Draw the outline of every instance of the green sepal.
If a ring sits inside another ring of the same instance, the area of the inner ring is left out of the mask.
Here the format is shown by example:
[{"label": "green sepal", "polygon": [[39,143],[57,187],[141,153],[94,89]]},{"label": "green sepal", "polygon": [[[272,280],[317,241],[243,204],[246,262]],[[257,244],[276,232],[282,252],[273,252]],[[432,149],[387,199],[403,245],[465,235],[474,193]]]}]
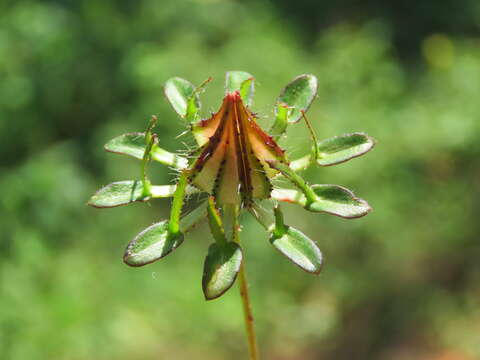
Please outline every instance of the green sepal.
[{"label": "green sepal", "polygon": [[317,144],[318,152],[317,163],[322,166],[328,166],[342,163],[351,159],[362,155],[366,153],[374,147],[375,143],[374,139],[363,133],[352,133],[324,140]]},{"label": "green sepal", "polygon": [[238,90],[243,101],[247,106],[251,106],[252,104],[254,92],[254,76],[246,72],[240,71],[230,71],[226,73],[226,86],[225,84],[226,93],[234,92]]},{"label": "green sepal", "polygon": [[282,91],[276,102],[276,116],[279,116],[279,107],[288,107],[289,109],[287,117],[289,123],[295,123],[302,117],[302,111],[306,112],[317,94],[317,78],[311,74],[304,74],[298,76],[291,81]]},{"label": "green sepal", "polygon": [[269,240],[272,245],[281,253],[296,265],[307,272],[315,274],[319,274],[321,270],[323,262],[322,254],[316,243],[300,231],[290,226],[285,225],[284,231],[280,232],[272,232]]},{"label": "green sepal", "polygon": [[[146,149],[145,133],[138,132],[136,133],[129,133],[121,135],[112,139],[104,146],[105,150],[114,153],[127,155],[142,160]],[[158,146],[158,141],[155,139],[151,149],[151,158],[156,161],[169,166],[179,169],[185,169],[188,165],[188,159],[173,153],[167,151]]]},{"label": "green sepal", "polygon": [[112,183],[98,190],[89,200],[87,204],[94,207],[101,208],[109,208],[129,204],[133,202],[141,202],[148,201],[151,197],[152,194],[145,196],[142,181],[126,180],[128,181],[121,181]]},{"label": "green sepal", "polygon": [[156,223],[147,228],[137,235],[128,245],[123,258],[124,261],[127,265],[136,267],[146,265],[162,258],[167,255],[183,243],[185,237],[181,231],[174,234],[169,232],[169,225],[167,219],[158,223]]},{"label": "green sepal", "polygon": [[297,204],[312,212],[322,212],[350,219],[357,218],[367,215],[372,210],[369,204],[364,200],[358,197],[351,191],[339,185],[318,185],[313,185],[309,187],[315,196],[313,200],[309,200],[305,194],[301,191],[290,189],[282,189],[278,188],[273,190],[271,195],[273,199],[286,202]]},{"label": "green sepal", "polygon": [[175,77],[168,80],[165,84],[164,92],[173,109],[182,117],[186,119],[190,122],[197,120],[197,114],[201,106],[198,94],[194,85],[187,80],[177,77]]},{"label": "green sepal", "polygon": [[204,264],[204,269],[202,281],[202,288],[206,300],[211,300],[219,297],[225,293],[234,283],[241,266],[243,254],[240,247],[236,242],[216,243],[210,245]]}]

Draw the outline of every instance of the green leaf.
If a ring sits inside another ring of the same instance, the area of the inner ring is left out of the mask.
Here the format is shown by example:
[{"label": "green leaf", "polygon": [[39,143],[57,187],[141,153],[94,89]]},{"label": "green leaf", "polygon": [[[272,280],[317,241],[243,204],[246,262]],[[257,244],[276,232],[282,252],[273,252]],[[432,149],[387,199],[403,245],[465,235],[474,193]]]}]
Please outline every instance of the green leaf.
[{"label": "green leaf", "polygon": [[285,226],[285,231],[280,233],[273,232],[270,237],[270,242],[277,250],[302,269],[308,272],[316,274],[320,273],[322,267],[323,259],[321,252],[315,242],[313,241],[300,231],[290,226]]},{"label": "green leaf", "polygon": [[324,140],[318,143],[317,147],[319,152],[318,158],[316,159],[318,164],[322,166],[328,166],[338,164],[359,156],[363,155],[374,147],[375,143],[374,139],[363,133],[352,133]]},{"label": "green leaf", "polygon": [[272,215],[271,206],[273,202],[269,200],[258,203],[254,202],[251,207],[247,208],[249,212],[258,223],[268,231],[269,231],[274,227],[275,221],[274,217]]},{"label": "green leaf", "polygon": [[[98,190],[89,200],[88,205],[99,208],[109,208],[123,205],[127,205],[133,202],[144,202],[154,198],[161,198],[172,197],[176,189],[176,185],[150,185],[150,195],[144,195],[144,189],[141,181],[126,180],[112,183]],[[196,188],[192,187],[188,187],[186,192],[190,194],[198,192]]]},{"label": "green leaf", "polygon": [[158,223],[156,223],[147,228],[137,235],[128,245],[123,258],[127,265],[136,267],[145,265],[153,262],[165,256],[182,244],[184,240],[184,236],[182,231],[172,235],[169,231],[168,221],[165,220]]},{"label": "green leaf", "polygon": [[226,93],[234,92],[235,91],[239,91],[242,99],[247,106],[251,106],[253,98],[254,92],[254,77],[250,74],[246,72],[240,71],[230,71],[226,73]]},{"label": "green leaf", "polygon": [[306,209],[313,212],[323,212],[345,218],[358,218],[366,215],[372,210],[368,203],[364,200],[355,196],[353,192],[339,185],[312,185],[310,188],[315,195],[314,201],[309,201],[303,192],[290,189],[274,189],[272,192],[272,198],[281,201],[295,203],[302,206]]},{"label": "green leaf", "polygon": [[143,186],[141,181],[126,180],[128,181],[121,181],[112,183],[100,189],[92,196],[88,202],[88,205],[99,208],[109,208],[129,204],[133,202],[146,201],[150,199],[150,196],[145,196]]},{"label": "green leaf", "polygon": [[[145,139],[145,133],[129,133],[121,135],[111,140],[104,146],[106,151],[131,156],[137,159],[143,159],[146,146]],[[185,158],[165,150],[159,147],[157,142],[155,142],[152,147],[151,152],[152,159],[163,164],[179,169],[185,169],[188,165],[188,160]]]},{"label": "green leaf", "polygon": [[357,218],[365,215],[372,210],[366,201],[355,196],[353,192],[339,185],[313,185],[312,188],[318,197],[317,201],[309,205],[309,210],[319,212],[324,212],[347,218]]},{"label": "green leaf", "polygon": [[205,297],[208,301],[219,297],[223,294],[233,285],[241,266],[242,258],[242,251],[239,245],[233,242],[228,242],[223,244],[215,243],[211,245],[208,250],[208,254],[205,260],[204,267],[204,271],[202,281],[202,286]]},{"label": "green leaf", "polygon": [[131,156],[137,159],[143,159],[144,153],[146,146],[144,133],[136,132],[138,133],[130,133],[124,134],[114,138],[108,142],[104,146],[105,150],[109,152]]},{"label": "green leaf", "polygon": [[202,203],[198,205],[195,209],[191,211],[180,219],[180,230],[185,234],[192,229],[202,220],[206,217],[206,211],[207,201],[203,201]]},{"label": "green leaf", "polygon": [[293,123],[297,122],[301,117],[301,113],[302,111],[306,112],[317,94],[317,78],[311,74],[304,74],[298,76],[289,83],[283,90],[277,100],[276,113],[277,118],[281,113],[279,109],[286,106],[290,109],[288,113],[288,122]]},{"label": "green leaf", "polygon": [[196,115],[200,107],[200,102],[196,88],[193,84],[186,80],[178,77],[174,77],[166,81],[164,91],[167,98],[175,111],[182,117],[190,121],[196,120]]}]

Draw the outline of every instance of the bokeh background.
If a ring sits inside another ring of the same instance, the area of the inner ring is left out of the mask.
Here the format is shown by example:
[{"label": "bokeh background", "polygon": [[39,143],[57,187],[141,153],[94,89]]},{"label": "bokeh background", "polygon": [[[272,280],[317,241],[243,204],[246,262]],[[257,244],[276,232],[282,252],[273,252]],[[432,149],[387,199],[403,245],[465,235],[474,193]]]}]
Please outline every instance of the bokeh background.
[{"label": "bokeh background", "polygon": [[[271,124],[274,102],[282,87],[299,73],[313,73],[319,77],[319,95],[309,114],[321,138],[362,130],[379,140],[375,150],[365,156],[335,167],[308,170],[305,175],[311,183],[336,183],[350,188],[373,205],[375,211],[365,218],[350,221],[322,214],[312,214],[294,206],[285,206],[287,221],[316,240],[324,253],[326,264],[319,278],[305,273],[280,256],[268,243],[266,234],[247,216],[243,217],[243,239],[263,359],[407,360],[472,360],[480,358],[480,248],[479,244],[480,180],[480,3],[476,0],[343,1],[123,0],[75,1],[71,0],[7,1],[0,2],[0,265],[0,358],[8,360],[159,359],[246,359],[246,352],[238,294],[235,288],[217,301],[204,302],[201,290],[202,263],[211,238],[205,225],[200,227],[169,257],[143,268],[129,268],[120,261],[126,244],[144,227],[168,216],[169,199],[106,210],[91,209],[84,204],[95,190],[111,181],[138,178],[138,164],[135,160],[103,152],[102,147],[107,140],[124,132],[143,131],[151,114],[159,115],[158,131],[165,149],[183,149],[182,139],[175,139],[185,126],[170,108],[161,92],[164,81],[178,75],[198,84],[211,75],[214,79],[203,96],[205,117],[221,103],[225,70],[245,70],[257,76],[255,111],[262,115],[262,124]],[[292,157],[306,152],[308,136],[302,125],[292,127],[284,146]],[[168,183],[174,174],[154,163],[149,171],[157,183]]]}]

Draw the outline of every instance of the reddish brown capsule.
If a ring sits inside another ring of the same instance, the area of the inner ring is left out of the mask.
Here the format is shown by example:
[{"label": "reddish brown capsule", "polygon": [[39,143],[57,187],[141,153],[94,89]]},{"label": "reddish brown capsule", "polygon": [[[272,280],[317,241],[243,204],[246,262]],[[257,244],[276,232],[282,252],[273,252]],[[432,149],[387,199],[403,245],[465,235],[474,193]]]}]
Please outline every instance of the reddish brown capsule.
[{"label": "reddish brown capsule", "polygon": [[202,190],[211,193],[215,192],[218,204],[241,204],[247,207],[253,199],[264,199],[269,197],[271,189],[270,178],[277,172],[268,165],[268,161],[277,160],[285,160],[284,152],[276,143],[273,138],[264,132],[256,122],[254,116],[244,104],[238,91],[226,94],[220,109],[208,119],[200,121],[195,128],[196,132],[205,139],[204,149],[192,166],[192,183]]}]

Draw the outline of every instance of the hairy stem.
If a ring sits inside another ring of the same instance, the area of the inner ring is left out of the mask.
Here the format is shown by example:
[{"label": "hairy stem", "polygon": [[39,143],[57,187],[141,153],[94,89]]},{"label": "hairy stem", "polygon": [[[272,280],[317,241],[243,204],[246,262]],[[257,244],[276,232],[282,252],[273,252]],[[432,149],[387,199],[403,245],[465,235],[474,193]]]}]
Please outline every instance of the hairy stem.
[{"label": "hairy stem", "polygon": [[[246,275],[245,264],[245,258],[244,256],[240,270],[238,276],[240,295],[243,309],[245,326],[247,337],[248,342],[249,360],[259,360],[258,349],[254,325],[254,319],[253,317],[248,288],[248,283]],[[239,244],[240,244],[239,230],[238,215],[238,209],[236,209],[235,214],[233,228],[233,240]]]},{"label": "hairy stem", "polygon": [[250,360],[255,360],[259,359],[258,354],[258,350],[255,332],[253,315],[248,291],[248,284],[245,272],[245,266],[243,260],[238,276],[239,278],[240,294],[242,301],[246,331],[248,340],[248,345]]},{"label": "hairy stem", "polygon": [[186,186],[187,188],[187,173],[184,169],[180,175],[173,198],[170,217],[169,224],[169,234],[175,234],[179,233],[180,229],[180,221],[181,213],[184,201]]}]

